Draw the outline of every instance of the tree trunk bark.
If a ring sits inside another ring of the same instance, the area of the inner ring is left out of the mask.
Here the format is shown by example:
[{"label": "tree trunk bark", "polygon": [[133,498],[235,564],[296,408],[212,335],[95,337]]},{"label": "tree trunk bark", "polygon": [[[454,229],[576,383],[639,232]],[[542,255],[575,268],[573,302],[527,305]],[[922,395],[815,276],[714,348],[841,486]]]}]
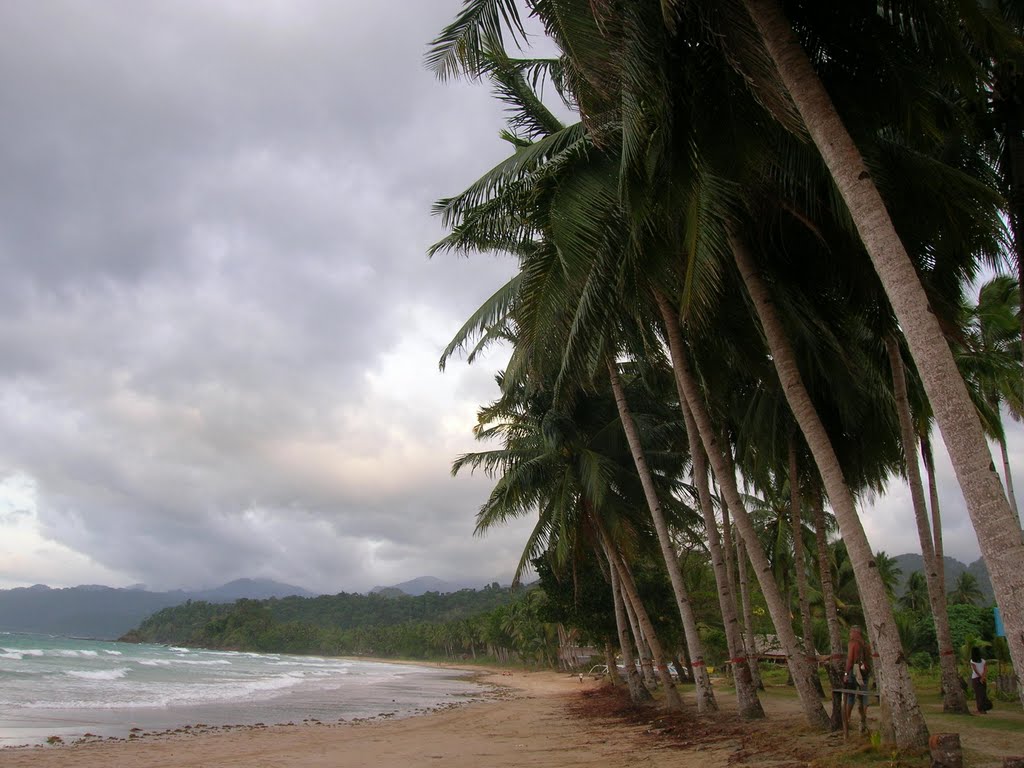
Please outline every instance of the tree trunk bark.
[{"label": "tree trunk bark", "polygon": [[906,471],[912,499],[912,504],[921,546],[930,605],[936,629],[943,693],[943,710],[947,713],[967,714],[968,710],[965,697],[959,685],[946,605],[946,597],[940,586],[936,561],[920,470],[915,449],[917,441],[907,392],[905,370],[898,343],[893,334],[884,337],[893,379],[894,397],[900,424],[901,441],[904,451]]},{"label": "tree trunk bark", "polygon": [[[791,527],[794,551],[794,566],[803,639],[803,645],[809,663],[816,672],[818,668],[817,651],[814,644],[807,580],[806,559],[803,538],[802,508],[796,438],[794,431],[790,428],[788,436],[788,453],[791,509]],[[824,697],[819,676],[815,673],[814,680],[820,696]]]},{"label": "tree trunk bark", "polygon": [[[1011,656],[1016,669],[1024,670],[1024,567],[1024,537],[1019,519],[1011,510],[994,469],[981,422],[913,264],[902,243],[859,152],[782,11],[780,0],[743,0],[783,81],[849,210],[852,219],[883,286],[906,339],[953,464],[1003,616]],[[916,724],[898,736],[917,744],[924,736]],[[1024,703],[1024,675],[1019,675],[1018,694]]]},{"label": "tree trunk bark", "polygon": [[747,558],[742,536],[736,536],[736,547],[739,584],[745,630],[745,647],[753,683],[756,689],[764,691],[764,685],[760,675],[758,660],[757,645],[753,617],[753,610],[749,587],[749,582]]},{"label": "tree trunk bark", "polygon": [[[823,503],[820,493],[816,491],[813,501],[813,512],[819,576],[829,637],[829,647],[830,653],[828,673],[832,691],[844,687],[843,680],[845,661],[846,656],[841,635],[827,544],[825,519]],[[842,729],[842,694],[832,693],[831,730],[837,731]]]},{"label": "tree trunk bark", "polygon": [[622,685],[624,681],[618,671],[616,660],[616,656],[612,642],[607,639],[604,644],[605,664],[608,671],[608,681],[614,688]]},{"label": "tree trunk bark", "polygon": [[796,687],[805,716],[811,726],[826,729],[830,724],[811,681],[811,672],[799,647],[791,625],[789,611],[783,600],[752,522],[742,502],[734,475],[730,471],[709,416],[698,385],[689,367],[676,314],[666,298],[659,293],[657,298],[663,317],[667,317],[666,328],[676,383],[689,408],[707,456],[712,464],[718,483],[732,512],[735,525],[746,544],[751,561],[794,677]]},{"label": "tree trunk bark", "polygon": [[[722,543],[733,607],[738,617],[741,613],[743,608],[738,585],[737,556],[736,542],[739,538],[733,536],[728,505],[716,488],[716,494],[719,498],[722,511]],[[745,639],[744,634],[749,629],[746,624],[746,615],[742,616],[744,624],[739,633],[739,639],[741,651],[740,655],[746,658],[751,680],[752,687],[756,696],[756,691],[764,689],[757,666],[756,647],[752,645],[753,637],[752,632],[750,636],[751,644]],[[699,443],[699,436],[696,436],[697,444],[703,454],[703,448]],[[703,455],[705,466],[707,465],[707,456]],[[681,403],[685,403],[680,392]]]},{"label": "tree trunk bark", "polygon": [[777,315],[767,288],[746,246],[733,231],[729,233],[729,239],[736,263],[762,327],[786,399],[814,458],[847,547],[862,600],[870,606],[874,622],[867,627],[873,648],[880,656],[877,672],[881,694],[888,701],[896,744],[898,748],[919,747],[927,744],[928,730],[917,700],[884,584],[875,565],[874,557],[829,437],[805,388],[790,342]]},{"label": "tree trunk bark", "polygon": [[612,556],[612,564],[618,571],[619,581],[626,601],[631,605],[641,628],[654,655],[655,667],[665,691],[665,708],[669,711],[680,711],[683,707],[680,695],[668,670],[664,653],[648,614],[641,600],[630,570],[619,553],[615,550],[607,539],[607,534],[599,527],[598,529],[606,549]]},{"label": "tree trunk bark", "polygon": [[765,714],[757,695],[757,690],[750,672],[737,614],[734,594],[731,590],[709,489],[707,471],[707,460],[690,412],[680,392],[680,401],[687,432],[691,457],[693,481],[698,491],[699,503],[704,520],[723,620],[730,660],[733,669],[739,716],[747,719],[763,718]]},{"label": "tree trunk bark", "polygon": [[641,481],[650,514],[653,521],[662,555],[669,576],[689,651],[697,671],[696,685],[697,707],[699,712],[710,712],[719,710],[704,663],[702,644],[689,595],[684,582],[679,563],[679,559],[673,544],[641,442],[639,432],[629,407],[616,365],[613,360],[607,359],[607,368],[620,419]]},{"label": "tree trunk bark", "polygon": [[[998,440],[1000,449],[1003,467],[1004,479],[1007,498],[1013,513],[1019,518],[1019,512],[1015,496],[1005,437]],[[994,407],[998,408],[998,404]]]},{"label": "tree trunk bark", "polygon": [[[624,604],[619,583],[618,572],[614,562],[614,555],[602,541],[602,548],[609,565],[611,584],[618,636],[624,664],[624,671],[630,698],[633,703],[639,703],[652,699],[651,694],[644,685],[636,666],[632,651],[632,646],[629,640]],[[609,666],[609,674],[617,674],[614,658]]]},{"label": "tree trunk bark", "polygon": [[[728,506],[721,499],[721,495],[716,489],[716,494],[719,498],[722,511],[722,544],[730,591],[733,596],[734,603],[736,603],[739,594],[738,589],[737,574],[735,558],[735,545]],[[698,446],[700,437],[696,437]]]},{"label": "tree trunk bark", "polygon": [[649,649],[644,640],[643,634],[639,625],[633,603],[629,598],[624,589],[620,577],[620,588],[628,622],[637,652],[641,676],[646,687],[653,688],[657,687],[657,679],[655,675]]},{"label": "tree trunk bark", "polygon": [[919,435],[922,457],[928,479],[929,497],[931,508],[931,525],[934,544],[935,565],[941,594],[946,595],[945,567],[940,505],[939,500],[933,455],[927,423]]}]

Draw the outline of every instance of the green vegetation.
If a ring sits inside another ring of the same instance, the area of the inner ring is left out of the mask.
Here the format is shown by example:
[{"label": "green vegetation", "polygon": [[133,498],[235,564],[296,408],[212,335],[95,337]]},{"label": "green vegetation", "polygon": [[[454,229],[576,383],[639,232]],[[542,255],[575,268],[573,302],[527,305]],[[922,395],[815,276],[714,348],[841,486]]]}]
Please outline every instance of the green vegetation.
[{"label": "green vegetation", "polygon": [[342,593],[334,596],[237,601],[233,604],[213,604],[195,600],[157,612],[121,639],[130,642],[149,642],[211,648],[304,654],[365,655],[380,657],[470,659],[486,656],[505,662],[552,664],[557,651],[557,640],[548,636],[555,631],[538,618],[544,598],[537,590],[513,590],[493,584],[481,590],[464,590],[448,594],[429,593],[417,597],[350,594]]},{"label": "green vegetation", "polygon": [[[472,362],[493,343],[511,349],[495,400],[480,408],[474,434],[488,446],[454,460],[453,471],[481,469],[495,484],[477,516],[478,534],[522,516],[537,519],[523,549],[521,568],[543,557],[557,581],[581,593],[579,604],[553,599],[571,628],[616,644],[631,672],[634,650],[648,671],[654,665],[667,709],[680,708],[665,666],[678,650],[695,658],[698,711],[719,709],[700,662],[723,657],[736,660],[735,693],[741,717],[760,718],[755,681],[741,661],[752,653],[761,621],[779,643],[808,724],[828,727],[809,653],[827,649],[833,686],[842,681],[845,627],[866,625],[897,746],[915,748],[928,741],[907,659],[922,669],[938,658],[946,712],[965,712],[955,660],[961,645],[990,631],[973,612],[946,611],[947,596],[971,611],[984,593],[970,579],[944,584],[940,500],[931,442],[939,426],[963,492],[1007,629],[1009,658],[1024,668],[1024,614],[1013,596],[1024,591],[1024,547],[1010,481],[1001,412],[1022,415],[1020,279],[1000,274],[974,293],[984,266],[1011,265],[1024,275],[1024,137],[1022,16],[1010,2],[795,3],[772,0],[526,1],[553,55],[532,58],[517,2],[466,0],[460,13],[435,39],[426,61],[439,77],[488,82],[507,109],[508,156],[461,191],[434,204],[447,233],[429,253],[507,254],[519,268],[460,328],[441,358],[442,368],[460,351]],[[914,502],[897,525],[917,528],[924,566],[905,602],[894,605],[900,563],[871,547],[857,505],[905,476]],[[609,591],[615,632],[592,615],[594,583]],[[1006,490],[992,468],[988,437],[1001,447]],[[630,694],[644,701],[643,684],[630,674]],[[568,109],[552,109],[544,98],[554,93]]]}]

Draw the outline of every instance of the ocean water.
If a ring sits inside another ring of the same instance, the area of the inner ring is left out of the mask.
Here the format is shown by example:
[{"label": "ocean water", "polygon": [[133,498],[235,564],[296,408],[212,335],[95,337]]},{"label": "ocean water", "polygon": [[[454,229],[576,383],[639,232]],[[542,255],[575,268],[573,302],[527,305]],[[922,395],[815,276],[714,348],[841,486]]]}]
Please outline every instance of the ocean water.
[{"label": "ocean water", "polygon": [[201,723],[209,726],[296,723],[312,720],[328,723],[383,715],[404,717],[481,696],[481,688],[454,671],[431,667],[318,657],[201,650],[142,644],[130,644],[0,632],[0,747],[39,744],[56,735],[67,743],[88,735],[126,737],[135,730],[158,732]]}]

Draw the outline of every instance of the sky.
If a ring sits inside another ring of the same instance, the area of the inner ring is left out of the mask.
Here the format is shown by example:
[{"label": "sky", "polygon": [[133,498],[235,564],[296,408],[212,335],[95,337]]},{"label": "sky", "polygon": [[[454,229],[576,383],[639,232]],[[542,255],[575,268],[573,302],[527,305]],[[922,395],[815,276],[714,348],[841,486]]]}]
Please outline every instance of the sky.
[{"label": "sky", "polygon": [[[429,211],[432,201],[461,190],[506,154],[501,107],[480,84],[438,82],[422,65],[428,42],[459,10],[459,0],[383,4],[312,0],[180,0],[172,3],[40,1],[0,4],[0,521],[0,586],[142,583],[153,589],[210,587],[241,577],[271,578],[320,592],[359,591],[428,574],[460,583],[508,582],[530,522],[473,538],[473,517],[491,487],[487,477],[450,476],[451,459],[472,449],[476,408],[494,398],[502,353],[438,372],[438,355],[466,317],[512,273],[513,263],[495,255],[425,258],[426,248],[444,233]],[[919,549],[905,488],[865,505],[864,522],[873,545],[892,554]],[[970,562],[979,552],[947,461],[942,478],[947,553]],[[1015,465],[1024,451],[1024,439],[1015,431],[1010,442]]]}]

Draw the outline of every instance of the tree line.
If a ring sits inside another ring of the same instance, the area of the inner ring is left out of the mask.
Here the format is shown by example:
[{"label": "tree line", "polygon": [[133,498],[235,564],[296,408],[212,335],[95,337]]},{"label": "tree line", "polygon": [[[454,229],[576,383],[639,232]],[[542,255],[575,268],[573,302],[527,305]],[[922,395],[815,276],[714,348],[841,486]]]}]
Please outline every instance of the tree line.
[{"label": "tree line", "polygon": [[[1024,162],[1023,13],[1012,0],[889,0],[879,3],[809,3],[792,0],[527,0],[524,4],[556,53],[532,58],[527,27],[514,0],[465,0],[456,18],[432,41],[426,63],[440,77],[485,81],[507,108],[509,156],[459,193],[434,204],[447,233],[429,253],[505,253],[519,268],[466,322],[441,355],[442,368],[459,352],[471,363],[493,344],[511,351],[495,401],[480,408],[474,434],[497,446],[456,458],[452,472],[482,470],[496,481],[476,520],[479,534],[516,517],[536,517],[519,569],[542,556],[565,580],[587,571],[609,594],[631,696],[648,694],[632,663],[634,647],[659,679],[668,709],[683,706],[667,666],[672,653],[651,613],[675,610],[702,713],[719,708],[707,674],[706,633],[694,608],[684,551],[706,553],[741,717],[762,717],[752,632],[755,582],[810,725],[835,726],[820,702],[811,603],[821,597],[833,688],[842,686],[844,594],[828,563],[830,534],[841,539],[873,652],[889,740],[901,747],[923,747],[929,736],[910,674],[901,623],[858,512],[864,498],[905,477],[913,499],[896,525],[917,528],[946,712],[965,712],[944,583],[940,493],[936,484],[933,441],[941,438],[951,459],[1005,622],[1009,656],[1024,670],[1024,544],[1006,448],[1003,416],[1021,414],[1021,260]],[[638,563],[658,561],[672,589],[665,604],[645,602],[637,581]],[[996,471],[989,440],[1001,449],[1003,479]]]}]

